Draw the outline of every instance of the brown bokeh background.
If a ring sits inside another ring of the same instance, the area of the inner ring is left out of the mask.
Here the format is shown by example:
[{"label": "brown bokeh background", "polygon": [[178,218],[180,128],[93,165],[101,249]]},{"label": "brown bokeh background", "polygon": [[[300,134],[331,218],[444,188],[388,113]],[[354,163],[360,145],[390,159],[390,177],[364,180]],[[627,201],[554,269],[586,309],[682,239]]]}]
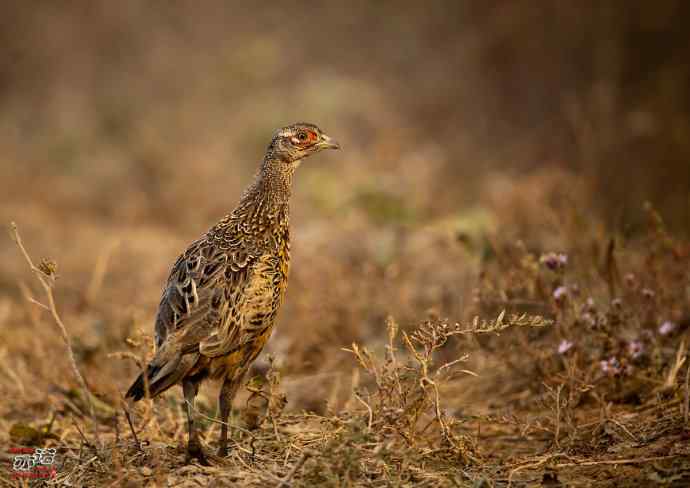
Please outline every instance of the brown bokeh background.
[{"label": "brown bokeh background", "polygon": [[[634,237],[641,226],[643,201],[651,201],[675,233],[690,233],[690,46],[687,32],[690,4],[682,1],[593,1],[559,2],[493,0],[468,2],[342,3],[290,2],[263,7],[237,2],[47,2],[5,2],[0,21],[0,220],[16,222],[33,257],[53,257],[59,265],[57,298],[90,383],[101,393],[117,397],[137,370],[133,364],[108,358],[107,354],[129,348],[124,339],[150,332],[161,286],[178,253],[233,207],[253,174],[273,131],[298,120],[314,122],[342,143],[343,151],[311,158],[297,173],[292,211],[294,262],[287,302],[269,347],[285,369],[287,389],[303,373],[328,375],[343,368],[342,348],[354,341],[377,344],[385,335],[384,318],[392,313],[404,327],[432,313],[453,319],[468,318],[480,260],[486,255],[485,236],[495,233],[522,241],[539,251],[568,250],[581,233]],[[60,341],[46,315],[23,301],[18,283],[32,279],[10,238],[0,238],[0,294],[4,342],[10,344],[11,362],[36,398],[67,375]],[[325,393],[288,391],[292,406],[320,408],[339,386],[324,380]],[[35,361],[35,351],[59,351],[51,361]]]}]

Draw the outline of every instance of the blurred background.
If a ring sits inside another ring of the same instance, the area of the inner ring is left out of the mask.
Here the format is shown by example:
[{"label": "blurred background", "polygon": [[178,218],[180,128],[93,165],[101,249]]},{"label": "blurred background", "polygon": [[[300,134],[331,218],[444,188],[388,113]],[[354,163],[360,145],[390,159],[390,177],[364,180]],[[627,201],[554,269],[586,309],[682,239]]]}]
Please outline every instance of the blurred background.
[{"label": "blurred background", "polygon": [[[49,256],[58,262],[57,296],[85,364],[127,347],[125,338],[150,333],[162,285],[177,254],[232,208],[250,180],[275,129],[297,121],[314,122],[342,143],[343,151],[312,158],[297,173],[292,210],[294,262],[287,302],[269,347],[292,372],[338,367],[340,349],[355,340],[366,343],[385,336],[384,317],[393,313],[404,326],[432,314],[459,319],[472,314],[472,291],[493,235],[520,240],[538,251],[567,250],[583,234],[634,239],[644,218],[643,203],[650,200],[675,233],[690,233],[690,3],[682,1],[596,1],[558,2],[515,0],[383,3],[361,2],[286,2],[262,10],[245,2],[97,1],[85,2],[3,2],[0,29],[0,215],[4,223],[15,220],[33,257]],[[0,304],[21,367],[45,339],[23,321],[42,312],[17,300],[29,274],[10,238],[0,238]],[[93,369],[86,376],[102,390],[125,388],[137,367],[116,361]],[[38,389],[57,379],[48,362],[29,366],[42,380],[33,384]]]}]

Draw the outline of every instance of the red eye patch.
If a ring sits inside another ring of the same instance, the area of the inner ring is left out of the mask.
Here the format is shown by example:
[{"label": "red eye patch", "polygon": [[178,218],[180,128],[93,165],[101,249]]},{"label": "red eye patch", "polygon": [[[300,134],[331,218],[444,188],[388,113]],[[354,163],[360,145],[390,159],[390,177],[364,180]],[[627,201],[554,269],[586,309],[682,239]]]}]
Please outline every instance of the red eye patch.
[{"label": "red eye patch", "polygon": [[291,138],[294,143],[302,145],[307,144],[312,144],[318,140],[318,136],[315,132],[306,130],[299,132],[295,137]]}]

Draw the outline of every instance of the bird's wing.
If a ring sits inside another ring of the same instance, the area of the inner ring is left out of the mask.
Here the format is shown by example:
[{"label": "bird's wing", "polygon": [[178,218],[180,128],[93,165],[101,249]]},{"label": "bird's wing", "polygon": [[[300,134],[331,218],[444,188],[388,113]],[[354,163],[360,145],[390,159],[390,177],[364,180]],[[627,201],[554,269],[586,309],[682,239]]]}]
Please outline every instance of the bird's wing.
[{"label": "bird's wing", "polygon": [[[199,351],[200,344],[204,344],[204,354],[213,356],[223,354],[223,349],[230,348],[234,338],[241,327],[241,302],[244,288],[247,283],[256,254],[247,243],[233,242],[216,242],[211,234],[192,244],[174,265],[162,297],[156,321],[156,350],[171,349],[182,354]],[[217,345],[209,350],[207,345],[212,343]]]},{"label": "bird's wing", "polygon": [[176,383],[194,368],[201,355],[213,357],[222,355],[233,349],[242,326],[244,291],[251,279],[258,252],[251,243],[231,235],[214,233],[215,228],[205,236],[192,244],[178,259],[172,269],[162,296],[155,325],[156,339],[156,353],[145,372],[141,374],[129,389],[126,396],[135,400],[143,398],[147,389],[152,398]]}]

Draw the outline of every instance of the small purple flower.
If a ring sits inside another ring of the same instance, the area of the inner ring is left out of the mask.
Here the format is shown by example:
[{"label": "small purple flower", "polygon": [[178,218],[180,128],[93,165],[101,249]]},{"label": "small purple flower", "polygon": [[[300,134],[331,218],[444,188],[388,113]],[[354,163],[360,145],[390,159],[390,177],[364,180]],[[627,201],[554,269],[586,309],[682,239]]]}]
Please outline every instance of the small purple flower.
[{"label": "small purple flower", "polygon": [[561,269],[567,265],[568,261],[568,256],[563,253],[552,253],[545,254],[540,257],[540,262],[545,265],[548,269],[552,270]]},{"label": "small purple flower", "polygon": [[676,328],[676,324],[673,322],[667,320],[662,323],[659,328],[658,331],[661,335],[665,336],[671,334]]},{"label": "small purple flower", "polygon": [[637,359],[641,357],[644,353],[644,346],[642,342],[638,340],[633,340],[628,343],[628,353],[633,359]]},{"label": "small purple flower", "polygon": [[589,312],[585,312],[587,313],[582,314],[581,318],[583,322],[584,322],[591,327],[593,327],[597,325],[597,321],[596,316]]},{"label": "small purple flower", "polygon": [[556,269],[558,265],[555,254],[551,253],[543,255],[540,258],[540,263],[544,264],[547,268],[552,270]]},{"label": "small purple flower", "polygon": [[571,341],[565,339],[560,342],[560,343],[558,347],[558,353],[562,355],[566,353],[570,350],[571,350],[574,345],[575,344]]},{"label": "small purple flower", "polygon": [[568,290],[566,286],[559,286],[554,290],[553,295],[554,299],[558,302],[564,300],[568,293]]},{"label": "small purple flower", "polygon": [[628,273],[624,276],[624,280],[627,286],[632,288],[635,284],[636,283],[636,279],[635,275],[631,273]]},{"label": "small purple flower", "polygon": [[614,357],[612,357],[607,360],[600,361],[600,365],[602,372],[608,375],[613,376],[620,374],[622,372],[622,368],[620,362]]}]

